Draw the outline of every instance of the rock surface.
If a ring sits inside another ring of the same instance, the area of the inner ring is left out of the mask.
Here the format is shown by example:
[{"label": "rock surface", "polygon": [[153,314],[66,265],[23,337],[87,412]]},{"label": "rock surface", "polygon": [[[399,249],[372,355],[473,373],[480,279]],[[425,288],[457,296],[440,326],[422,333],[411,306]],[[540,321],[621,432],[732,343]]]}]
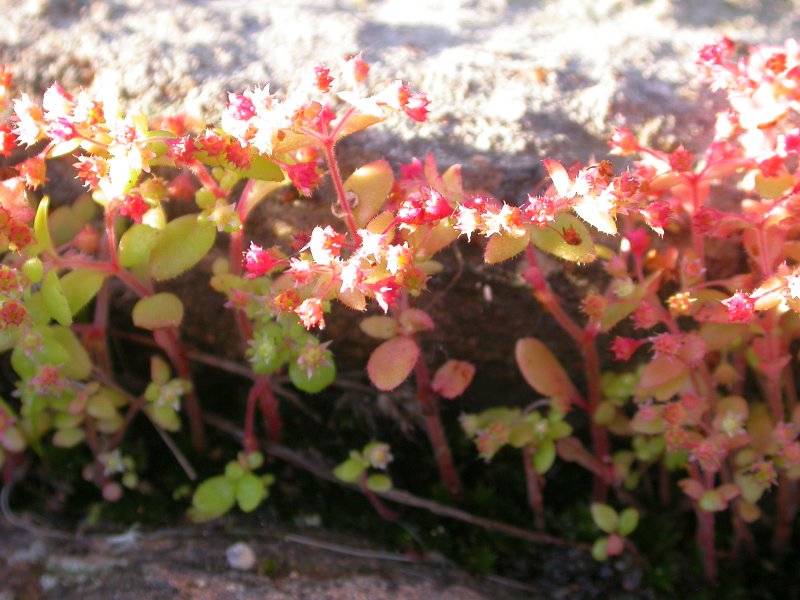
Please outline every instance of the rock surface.
[{"label": "rock surface", "polygon": [[3,0],[5,21],[0,26],[0,60],[12,63],[23,88],[40,92],[56,79],[66,86],[114,86],[136,107],[187,111],[207,117],[219,112],[227,92],[269,82],[279,89],[289,89],[306,67],[360,51],[373,65],[373,82],[400,78],[427,92],[432,102],[430,123],[420,127],[398,122],[369,142],[372,153],[406,161],[413,150],[433,149],[443,162],[468,161],[477,154],[500,159],[495,166],[501,170],[524,166],[532,169],[543,156],[584,158],[605,152],[605,138],[615,126],[628,125],[665,144],[697,135],[709,122],[706,100],[696,107],[697,88],[691,84],[695,50],[722,32],[742,41],[780,41],[800,29],[798,0],[414,0],[314,0],[254,3],[247,0],[176,0],[164,4],[141,0]]}]

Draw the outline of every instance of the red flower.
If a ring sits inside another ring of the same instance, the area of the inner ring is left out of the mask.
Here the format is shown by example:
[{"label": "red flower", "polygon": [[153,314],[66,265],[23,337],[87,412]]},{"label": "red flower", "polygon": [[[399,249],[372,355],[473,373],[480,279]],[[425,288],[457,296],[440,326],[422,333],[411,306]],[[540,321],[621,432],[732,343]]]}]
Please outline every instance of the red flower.
[{"label": "red flower", "polygon": [[140,194],[126,194],[122,201],[122,205],[120,208],[120,214],[124,216],[129,216],[135,223],[141,223],[143,216],[151,207]]}]

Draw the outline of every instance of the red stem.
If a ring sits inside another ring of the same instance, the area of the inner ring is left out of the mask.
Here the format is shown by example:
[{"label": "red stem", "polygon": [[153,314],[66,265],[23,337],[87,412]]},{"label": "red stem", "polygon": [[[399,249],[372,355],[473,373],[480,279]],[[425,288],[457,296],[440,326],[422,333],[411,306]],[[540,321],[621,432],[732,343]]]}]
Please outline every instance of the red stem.
[{"label": "red stem", "polygon": [[425,417],[428,436],[431,444],[442,481],[452,497],[458,499],[463,496],[463,488],[455,467],[438,410],[438,404],[437,399],[431,388],[430,374],[422,356],[420,356],[415,365],[414,370],[417,389],[417,397],[420,403],[421,411]]},{"label": "red stem", "polygon": [[[588,391],[586,409],[590,417],[594,414],[602,398],[600,364],[595,339],[596,334],[587,328],[582,328],[564,311],[540,270],[534,249],[528,246],[526,253],[530,268],[536,272],[533,278],[535,283],[534,296],[571,338],[583,355]],[[607,431],[592,421],[590,427],[594,456],[605,466],[609,466],[609,443]],[[607,477],[594,477],[593,496],[596,501],[604,501],[607,495],[609,482],[611,478],[610,472]]]},{"label": "red stem", "polygon": [[[154,339],[159,346],[167,355],[175,368],[179,378],[189,381],[193,381],[190,364],[183,348],[179,340],[175,328],[155,332]],[[196,393],[193,388],[183,397],[190,428],[193,447],[198,452],[203,453],[206,448],[206,442],[201,410]]]},{"label": "red stem", "polygon": [[268,439],[271,443],[276,443],[280,440],[282,425],[279,409],[279,404],[272,390],[269,376],[258,376],[251,391],[251,394],[256,394],[263,417]]},{"label": "red stem", "polygon": [[363,472],[359,481],[359,486],[373,507],[382,519],[389,521],[395,521],[399,519],[399,515],[384,505],[373,491],[369,489],[366,483],[367,479],[367,473]]},{"label": "red stem", "polygon": [[543,497],[539,475],[534,468],[533,459],[535,451],[533,447],[530,446],[523,449],[522,453],[525,471],[529,504],[533,510],[535,526],[538,531],[545,531],[545,518],[543,504]]},{"label": "red stem", "polygon": [[335,141],[333,138],[323,140],[323,150],[330,170],[331,178],[337,197],[340,206],[344,213],[346,222],[351,235],[357,244],[360,238],[357,232],[357,228],[354,216],[344,188],[343,182],[334,151]]}]

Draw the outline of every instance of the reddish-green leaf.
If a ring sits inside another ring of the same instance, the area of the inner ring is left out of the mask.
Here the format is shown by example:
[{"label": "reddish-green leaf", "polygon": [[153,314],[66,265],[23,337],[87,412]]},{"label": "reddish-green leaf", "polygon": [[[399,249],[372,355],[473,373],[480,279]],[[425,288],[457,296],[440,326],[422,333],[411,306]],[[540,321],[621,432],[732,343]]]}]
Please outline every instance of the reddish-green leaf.
[{"label": "reddish-green leaf", "polygon": [[468,362],[457,360],[449,360],[437,370],[432,381],[432,389],[440,396],[447,399],[453,399],[463,394],[472,381],[475,371],[475,366]]},{"label": "reddish-green leaf", "polygon": [[688,379],[689,373],[685,364],[679,360],[665,356],[659,356],[648,363],[642,371],[636,392],[638,397],[653,396],[658,400],[665,401],[669,399],[682,388]]},{"label": "reddish-green leaf", "polygon": [[545,344],[534,338],[524,338],[517,341],[515,349],[515,357],[518,366],[527,383],[535,390],[544,396],[550,397],[571,398],[577,395],[575,388],[562,366]]},{"label": "reddish-green leaf", "polygon": [[368,375],[372,383],[379,389],[383,391],[389,391],[397,387],[406,379],[413,369],[418,359],[420,350],[416,342],[410,337],[398,336],[383,343],[374,350],[369,359],[367,366]]}]

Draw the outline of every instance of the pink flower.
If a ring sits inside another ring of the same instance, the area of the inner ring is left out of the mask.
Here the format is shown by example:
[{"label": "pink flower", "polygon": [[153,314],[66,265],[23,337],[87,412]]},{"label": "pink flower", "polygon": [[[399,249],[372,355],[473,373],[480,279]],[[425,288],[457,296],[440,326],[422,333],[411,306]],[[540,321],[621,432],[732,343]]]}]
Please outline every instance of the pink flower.
[{"label": "pink flower", "polygon": [[251,98],[244,95],[229,93],[229,99],[227,107],[227,111],[234,119],[242,121],[246,121],[255,115],[256,110]]},{"label": "pink flower", "polygon": [[429,100],[424,92],[420,92],[410,96],[407,101],[403,109],[406,115],[418,122],[424,122],[427,120]]},{"label": "pink flower", "polygon": [[753,317],[755,310],[755,303],[748,293],[738,292],[732,296],[722,301],[722,304],[726,306],[728,314],[729,321],[734,322],[748,323]]},{"label": "pink flower", "polygon": [[667,224],[671,213],[671,208],[668,202],[664,201],[656,201],[640,211],[642,215],[649,226],[660,235],[663,235],[663,231]]},{"label": "pink flower", "polygon": [[11,300],[4,302],[0,308],[0,329],[6,329],[10,327],[18,327],[24,320],[27,313],[23,305]]},{"label": "pink flower", "polygon": [[310,298],[303,301],[294,311],[298,316],[307,330],[318,325],[320,329],[324,329],[325,325],[322,301],[318,298]]},{"label": "pink flower", "polygon": [[334,78],[330,76],[330,69],[324,65],[319,65],[314,68],[315,82],[316,88],[321,92],[325,93],[330,91],[330,86],[334,79]]},{"label": "pink flower", "polygon": [[267,274],[278,262],[271,254],[270,252],[255,244],[251,243],[249,250],[244,253],[244,267],[247,272],[247,277],[251,279],[257,277]]},{"label": "pink flower", "polygon": [[345,236],[336,232],[330,225],[323,228],[318,226],[313,229],[310,240],[307,247],[310,251],[313,258],[316,263],[326,265],[331,263],[337,259],[340,255],[342,247],[345,242]]},{"label": "pink flower", "polygon": [[637,228],[628,233],[625,238],[630,248],[630,250],[635,257],[639,258],[643,257],[650,243],[650,239],[645,229]]},{"label": "pink flower", "polygon": [[529,204],[524,211],[525,216],[534,224],[541,228],[546,226],[555,219],[555,202],[553,197],[543,196],[536,197],[528,195]]},{"label": "pink flower", "polygon": [[610,349],[615,355],[615,360],[621,361],[625,361],[629,360],[639,347],[645,343],[645,340],[637,340],[625,337],[617,336],[612,343]]},{"label": "pink flower", "polygon": [[637,140],[633,133],[628,128],[617,128],[608,143],[611,148],[610,155],[627,156],[635,152],[640,148]]}]

